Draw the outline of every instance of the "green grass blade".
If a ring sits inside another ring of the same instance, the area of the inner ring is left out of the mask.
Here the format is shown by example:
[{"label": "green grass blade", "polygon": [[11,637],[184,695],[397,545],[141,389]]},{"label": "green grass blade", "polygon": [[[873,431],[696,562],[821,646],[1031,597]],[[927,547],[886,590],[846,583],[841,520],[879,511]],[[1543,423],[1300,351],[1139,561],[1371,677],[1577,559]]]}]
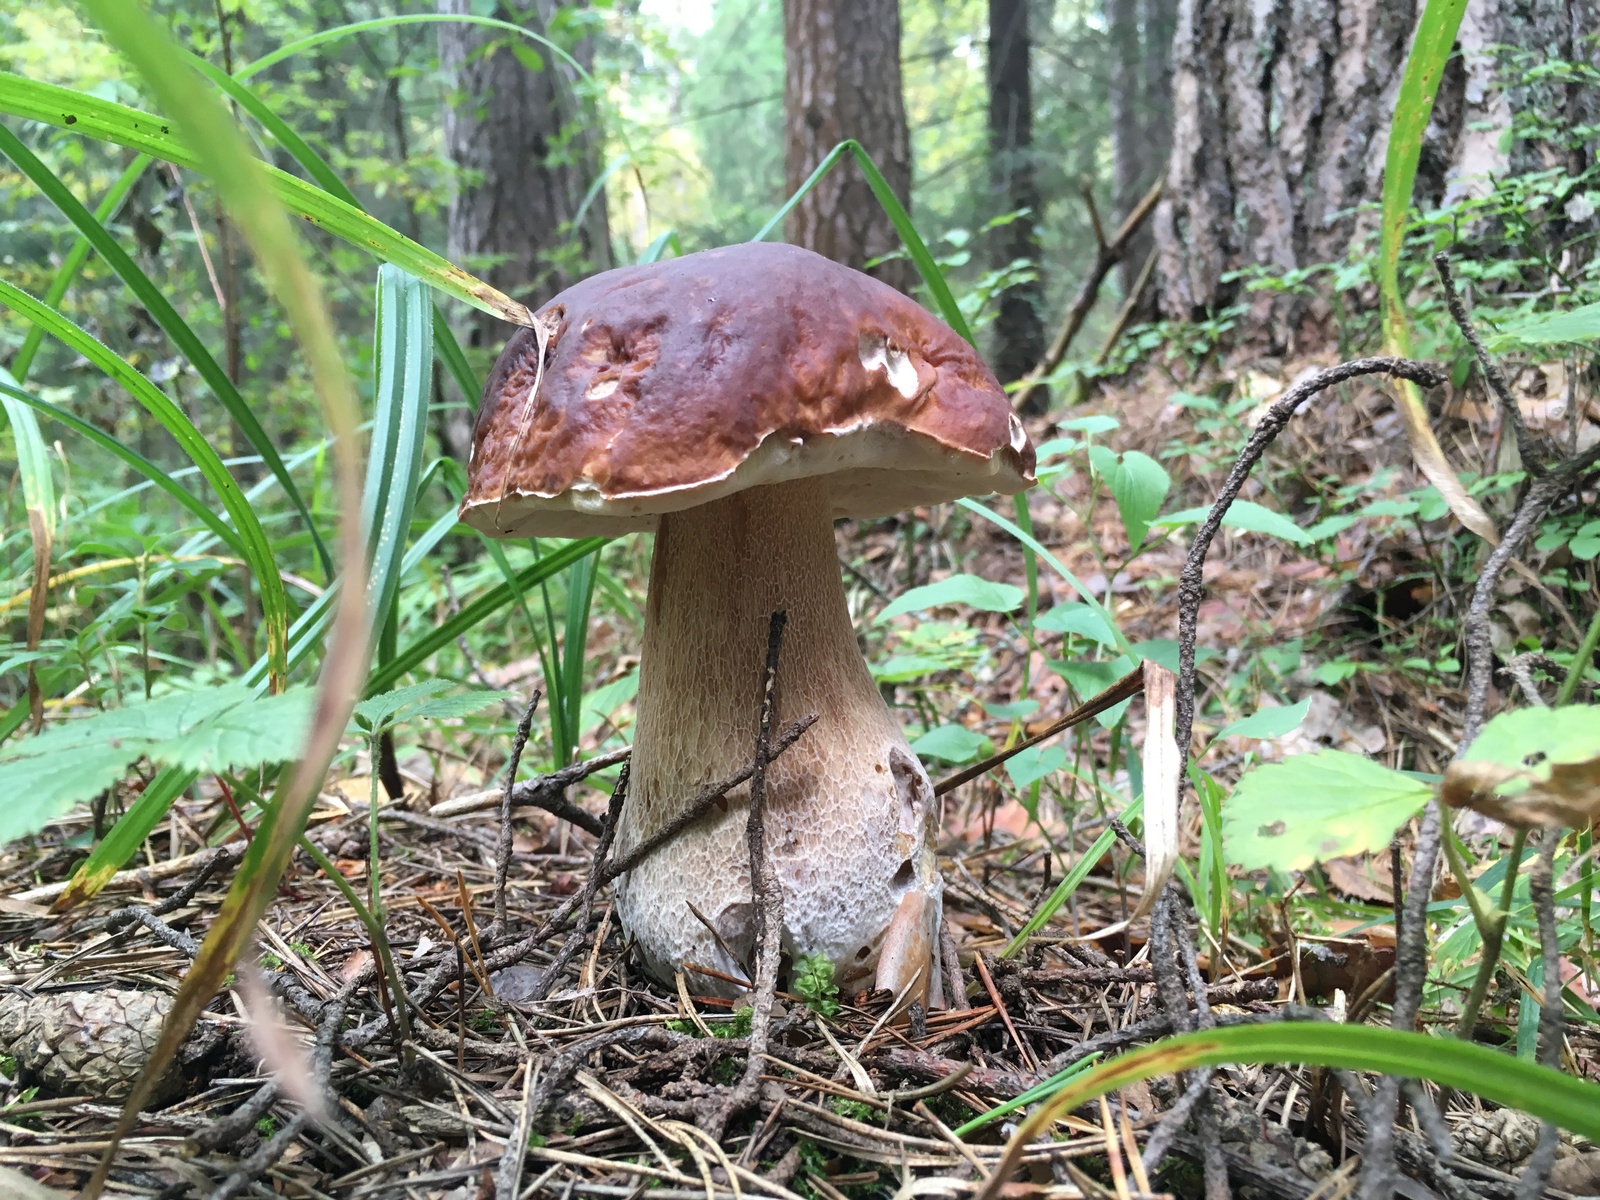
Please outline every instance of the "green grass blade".
[{"label": "green grass blade", "polygon": [[598,568],[598,555],[589,555],[575,562],[569,570],[564,632],[561,653],[561,714],[566,761],[557,765],[564,766],[576,757],[579,745],[583,687],[589,619]]},{"label": "green grass blade", "polygon": [[426,433],[427,406],[432,386],[432,307],[426,287],[419,280],[387,264],[379,269],[375,351],[377,381],[376,400],[363,511],[370,549],[369,618],[375,626],[388,619],[399,591],[402,567],[416,501]]},{"label": "green grass blade", "polygon": [[[393,661],[374,671],[368,681],[366,694],[371,695],[388,689],[406,673],[417,668],[437,651],[453,643],[455,639],[510,603],[514,594],[513,584],[508,581],[497,585],[463,606],[455,616],[435,627],[402,649]],[[608,539],[588,538],[568,542],[517,574],[514,588],[524,590],[535,586],[588,555],[595,553]]]},{"label": "green grass blade", "polygon": [[341,519],[341,549],[346,575],[317,695],[315,716],[301,758],[280,783],[199,951],[174,996],[172,1009],[111,1134],[106,1151],[82,1192],[87,1200],[99,1200],[118,1149],[192,1025],[247,947],[289,861],[349,717],[369,656],[361,564],[364,548],[360,519],[359,410],[344,369],[331,317],[286,213],[273,197],[264,165],[254,158],[226,110],[183,63],[174,44],[140,5],[120,0],[83,0],[83,6],[102,28],[108,43],[134,67],[161,107],[181,115],[184,131],[226,210],[249,245],[266,287],[281,305],[307,363],[334,449],[334,483]]},{"label": "green grass blade", "polygon": [[[188,53],[187,60],[200,74],[230,97],[274,138],[323,190],[352,207],[365,211],[359,199],[318,152],[308,143],[256,93],[241,82],[239,77],[229,75],[198,56]],[[433,316],[433,334],[437,356],[465,396],[470,399],[480,394],[481,385],[442,314],[436,310]]]},{"label": "green grass blade", "polygon": [[10,384],[0,374],[0,393],[9,401],[25,405],[68,427],[123,461],[176,501],[241,558],[247,558],[244,544],[237,534],[197,497],[163,469],[96,426],[55,405]]},{"label": "green grass blade", "polygon": [[[425,280],[430,285],[487,313],[526,326],[532,319],[526,307],[357,208],[309,182],[263,163],[266,187],[289,211],[334,235]],[[177,133],[172,121],[75,91],[0,71],[0,112],[50,125],[154,155],[179,166],[206,173],[201,157]]]},{"label": "green grass blade", "polygon": [[1204,1066],[1243,1064],[1294,1063],[1351,1069],[1429,1080],[1515,1108],[1592,1139],[1600,1138],[1600,1086],[1474,1043],[1384,1028],[1317,1021],[1237,1026],[1173,1037],[1105,1063],[1062,1090],[1019,1126],[979,1200],[993,1200],[1031,1142],[1071,1110],[1114,1089],[1157,1076]]},{"label": "green grass blade", "polygon": [[[153,160],[150,156],[141,154],[134,158],[108,190],[95,210],[93,216],[95,223],[102,227],[114,217],[131,189]],[[53,308],[58,308],[69,287],[88,258],[91,248],[90,239],[79,233],[43,295],[44,302]],[[34,325],[28,331],[11,364],[14,376],[20,382],[25,381],[34,359],[45,337],[43,329]]]},{"label": "green grass blade", "polygon": [[277,448],[227,374],[161,291],[53,172],[26,147],[9,128],[0,123],[0,149],[65,216],[126,285],[198,373],[243,432],[252,447],[278,479],[286,495],[309,530],[327,579],[333,576],[332,559],[312,519],[310,511],[283,462]]},{"label": "green grass blade", "polygon": [[[1438,87],[1466,6],[1466,0],[1428,0],[1418,23],[1402,79],[1391,124],[1383,176],[1380,251],[1377,271],[1385,353],[1409,357],[1412,344],[1397,272],[1423,138],[1430,119]],[[1467,528],[1494,544],[1499,539],[1492,519],[1467,492],[1442,452],[1416,385],[1406,380],[1395,380],[1395,390],[1413,454],[1420,469]]]},{"label": "green grass blade", "polygon": [[267,636],[269,672],[278,687],[286,679],[287,601],[271,545],[254,511],[214,448],[177,405],[120,356],[58,312],[5,281],[0,281],[0,303],[44,328],[68,346],[77,351],[128,392],[167,429],[212,486],[239,533],[243,552],[259,587],[263,625]]},{"label": "green grass blade", "polygon": [[[1042,929],[1071,897],[1087,875],[1110,849],[1116,839],[1115,831],[1108,829],[1099,835],[1089,849],[1062,879],[1051,894],[1003,950],[1000,956],[1004,960],[1013,957],[1024,948],[1030,939]],[[1124,823],[1136,818],[1142,811],[1143,799],[1133,802],[1120,817]]]},{"label": "green grass blade", "polygon": [[465,14],[411,14],[377,18],[354,22],[323,30],[278,48],[242,67],[237,73],[237,78],[246,79],[284,60],[326,43],[365,32],[373,32],[387,28],[417,24],[456,23],[477,25],[500,30],[532,41],[561,60],[587,83],[594,84],[592,76],[572,55],[546,38],[533,31],[514,23],[489,17]]},{"label": "green grass blade", "polygon": [[887,215],[928,288],[943,319],[965,340],[975,344],[975,338],[940,269],[909,216],[871,157],[859,143],[848,138],[834,147],[797,191],[785,202],[751,240],[760,242],[770,235],[799,201],[848,153],[856,161],[876,199]]}]

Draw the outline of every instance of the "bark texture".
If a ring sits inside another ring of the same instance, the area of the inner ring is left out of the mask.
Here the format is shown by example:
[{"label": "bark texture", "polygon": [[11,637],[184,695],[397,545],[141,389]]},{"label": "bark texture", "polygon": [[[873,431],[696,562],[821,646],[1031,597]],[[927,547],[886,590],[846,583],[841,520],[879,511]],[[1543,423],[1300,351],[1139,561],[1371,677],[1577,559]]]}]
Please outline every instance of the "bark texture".
[{"label": "bark texture", "polygon": [[[1161,307],[1166,315],[1188,319],[1236,300],[1244,293],[1225,274],[1258,265],[1277,273],[1338,259],[1376,227],[1388,127],[1420,5],[1416,0],[1179,0],[1173,50],[1173,147],[1166,195],[1155,217],[1163,280]],[[1503,137],[1513,112],[1541,104],[1560,112],[1566,97],[1555,88],[1510,83],[1497,71],[1497,46],[1548,46],[1558,51],[1572,44],[1573,4],[1588,11],[1586,28],[1595,28],[1590,0],[1475,0],[1466,9],[1454,56],[1445,72],[1419,164],[1415,201],[1429,206],[1487,188],[1487,176],[1530,167],[1508,155]],[[1299,298],[1262,293],[1253,301],[1252,327],[1277,346],[1319,340],[1316,307]]]},{"label": "bark texture", "polygon": [[[900,68],[900,28],[898,0],[783,0],[785,62],[786,190],[792,195],[840,140],[855,138],[867,150],[898,199],[909,208],[911,163]],[[786,240],[861,270],[873,258],[900,250],[900,239],[857,166],[848,160],[833,169],[790,211],[785,228]],[[870,273],[903,290],[910,290],[918,276],[910,261],[901,257],[879,265]]]},{"label": "bark texture", "polygon": [[[1036,221],[1041,206],[1032,149],[1029,0],[990,0],[988,61],[989,151],[994,210],[998,213],[1026,210],[1021,216],[993,231],[990,251],[992,265],[1001,271],[1020,258],[1037,264],[1041,255]],[[1037,278],[1010,286],[1000,293],[990,362],[1002,384],[1020,379],[1042,359],[1045,349],[1041,284]],[[1049,398],[1042,388],[1030,395],[1031,406],[1042,412]]]},{"label": "bark texture", "polygon": [[[595,115],[578,99],[558,59],[526,40],[512,44],[497,30],[447,22],[439,26],[440,65],[451,85],[443,115],[446,152],[461,174],[448,214],[448,256],[533,309],[584,275],[611,266],[605,199],[602,193],[586,207],[581,225],[573,226],[597,171]],[[468,347],[495,348],[509,331],[492,317],[474,311],[464,319],[464,342]],[[462,458],[470,441],[470,425],[463,414],[444,432],[447,449]],[[440,13],[464,15],[481,10],[472,0],[437,0]],[[532,23],[542,33],[556,5],[550,0],[539,0]],[[569,49],[582,63],[593,51],[586,40]],[[519,20],[519,15],[501,4],[492,15],[503,20]]]}]

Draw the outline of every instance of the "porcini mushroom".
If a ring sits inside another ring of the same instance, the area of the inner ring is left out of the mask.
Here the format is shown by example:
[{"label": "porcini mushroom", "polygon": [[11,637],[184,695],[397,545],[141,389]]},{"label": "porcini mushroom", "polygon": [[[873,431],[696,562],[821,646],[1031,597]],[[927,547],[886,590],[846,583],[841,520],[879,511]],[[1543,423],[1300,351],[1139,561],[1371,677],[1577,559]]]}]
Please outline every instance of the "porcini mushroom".
[{"label": "porcini mushroom", "polygon": [[[565,290],[509,341],[491,375],[478,413],[463,521],[492,536],[582,536],[654,531],[630,781],[616,842],[624,854],[678,814],[697,790],[749,763],[755,745],[769,614],[787,611],[775,728],[813,711],[819,721],[768,771],[767,850],[783,892],[785,955],[826,955],[841,986],[907,989],[925,1004],[942,1001],[935,959],[943,889],[936,864],[937,806],[929,780],[864,663],[846,604],[833,532],[835,517],[874,518],[971,494],[1020,491],[1031,484],[1035,454],[1003,391],[969,345],[914,302],[879,281],[796,247],[755,242],[602,273]],[[742,978],[752,957],[753,917],[742,790],[619,881],[615,911],[650,972],[665,982],[690,963]],[[732,995],[730,985],[706,975],[696,989]]]}]

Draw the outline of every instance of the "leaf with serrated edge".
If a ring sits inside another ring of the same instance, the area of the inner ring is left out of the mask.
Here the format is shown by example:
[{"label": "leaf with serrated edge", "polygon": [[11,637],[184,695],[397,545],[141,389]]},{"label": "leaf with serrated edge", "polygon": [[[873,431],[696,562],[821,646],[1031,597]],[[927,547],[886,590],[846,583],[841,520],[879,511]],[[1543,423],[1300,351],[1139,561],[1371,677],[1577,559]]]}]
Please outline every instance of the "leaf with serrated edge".
[{"label": "leaf with serrated edge", "polygon": [[1355,754],[1329,750],[1293,757],[1246,772],[1223,807],[1224,843],[1228,860],[1245,869],[1305,870],[1317,861],[1380,850],[1388,845],[1396,829],[1423,807],[1433,790],[1426,784]]}]

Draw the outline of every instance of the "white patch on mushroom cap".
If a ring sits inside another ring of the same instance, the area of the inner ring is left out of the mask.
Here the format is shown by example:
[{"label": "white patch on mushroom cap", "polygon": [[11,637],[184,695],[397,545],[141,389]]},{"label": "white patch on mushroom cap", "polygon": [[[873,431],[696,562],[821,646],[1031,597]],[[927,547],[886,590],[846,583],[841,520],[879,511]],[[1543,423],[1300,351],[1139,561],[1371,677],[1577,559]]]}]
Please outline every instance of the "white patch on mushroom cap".
[{"label": "white patch on mushroom cap", "polygon": [[891,385],[907,399],[915,398],[919,389],[918,373],[908,354],[881,334],[862,334],[858,339],[858,351],[863,368],[870,372],[879,369],[884,371]]},{"label": "white patch on mushroom cap", "polygon": [[1028,442],[1027,434],[1021,422],[1015,413],[1010,413],[1009,417],[1010,439],[1010,447],[1019,454],[1025,450]]},{"label": "white patch on mushroom cap", "polygon": [[589,400],[600,400],[606,398],[615,393],[619,386],[620,381],[617,377],[595,380],[586,388],[585,397]]}]

